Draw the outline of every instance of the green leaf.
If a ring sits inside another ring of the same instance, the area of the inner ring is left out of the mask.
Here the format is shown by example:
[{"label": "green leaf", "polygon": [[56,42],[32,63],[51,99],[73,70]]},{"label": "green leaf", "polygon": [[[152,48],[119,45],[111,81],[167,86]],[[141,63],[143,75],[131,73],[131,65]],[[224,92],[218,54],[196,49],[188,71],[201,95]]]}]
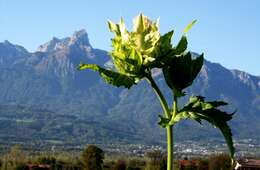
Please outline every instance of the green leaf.
[{"label": "green leaf", "polygon": [[180,96],[184,94],[182,90],[186,88],[192,84],[195,78],[196,78],[202,67],[204,58],[203,59],[203,54],[193,60],[192,55],[189,51],[188,53],[182,55],[178,57],[172,58],[172,59],[171,63],[168,63],[168,66],[163,67],[163,72],[167,85],[173,90],[175,94]]},{"label": "green leaf", "polygon": [[174,31],[172,30],[161,36],[160,37],[160,38],[155,45],[156,46],[155,53],[156,54],[155,61],[149,65],[152,68],[156,67],[157,68],[162,68],[165,63],[168,63],[171,59],[171,53],[173,52],[172,43],[171,45],[172,38]]},{"label": "green leaf", "polygon": [[187,48],[188,42],[186,36],[182,36],[181,39],[175,48],[174,48],[176,56],[177,55],[179,55],[184,52]]},{"label": "green leaf", "polygon": [[111,70],[107,70],[97,65],[93,64],[80,64],[78,68],[79,70],[83,70],[88,69],[99,72],[100,76],[108,83],[118,87],[121,86],[125,86],[123,87],[129,88],[136,83],[137,78],[129,76],[127,76],[123,74],[115,72]]},{"label": "green leaf", "polygon": [[116,32],[117,30],[117,25],[111,21],[109,19],[108,22],[109,30],[112,32]]},{"label": "green leaf", "polygon": [[219,128],[223,135],[229,148],[232,158],[234,154],[234,150],[232,135],[231,129],[227,123],[230,119],[231,120],[234,113],[230,114],[227,113],[218,109],[217,107],[223,106],[227,105],[227,103],[222,101],[204,102],[204,97],[198,96],[193,96],[195,97],[191,97],[189,103],[182,108],[176,116],[176,117],[169,122],[169,124],[173,124],[181,120],[181,119],[185,119],[189,118],[201,123],[201,120],[205,120],[212,124],[214,126],[218,128]]},{"label": "green leaf", "polygon": [[163,128],[165,128],[169,125],[170,119],[166,118],[161,115],[159,115],[160,122],[159,120],[158,124]]},{"label": "green leaf", "polygon": [[174,30],[170,31],[167,33],[161,36],[158,42],[158,44],[161,48],[163,50],[172,48],[171,42],[172,40],[172,38],[174,31],[172,31]]},{"label": "green leaf", "polygon": [[193,26],[197,21],[198,20],[194,20],[183,30],[183,34],[186,34]]}]

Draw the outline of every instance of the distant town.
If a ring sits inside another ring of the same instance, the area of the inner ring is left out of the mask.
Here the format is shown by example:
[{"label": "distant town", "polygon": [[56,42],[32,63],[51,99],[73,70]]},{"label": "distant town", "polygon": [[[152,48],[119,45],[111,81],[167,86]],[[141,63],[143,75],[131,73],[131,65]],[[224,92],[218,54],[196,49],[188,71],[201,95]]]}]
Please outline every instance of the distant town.
[{"label": "distant town", "polygon": [[[228,153],[227,147],[224,141],[215,141],[211,140],[206,142],[186,140],[182,142],[176,142],[174,150],[176,157],[180,159],[184,158],[201,157],[208,156],[213,154]],[[33,151],[53,151],[51,152],[60,151],[81,151],[87,144],[74,144],[64,143],[63,141],[51,140],[32,142],[29,143],[20,141],[6,142],[0,138],[0,151],[4,152],[10,148],[15,145],[20,145],[24,150]],[[99,144],[94,144],[101,148],[107,153],[116,154],[118,153],[127,155],[138,156],[142,157],[146,153],[150,151],[159,150],[166,153],[166,144],[160,145],[133,144],[125,144],[121,143],[117,144]],[[260,157],[260,144],[257,140],[253,139],[242,139],[238,140],[234,140],[234,145],[236,150],[235,157]]]}]

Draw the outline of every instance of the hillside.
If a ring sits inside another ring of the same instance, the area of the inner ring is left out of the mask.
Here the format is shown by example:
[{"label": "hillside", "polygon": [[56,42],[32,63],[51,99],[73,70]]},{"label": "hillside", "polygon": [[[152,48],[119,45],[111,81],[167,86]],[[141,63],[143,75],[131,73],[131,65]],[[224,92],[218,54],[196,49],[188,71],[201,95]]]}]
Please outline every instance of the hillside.
[{"label": "hillside", "polygon": [[[36,52],[31,53],[21,46],[12,44],[7,41],[0,43],[0,113],[1,128],[0,135],[4,137],[12,136],[18,139],[25,137],[27,142],[36,139],[59,139],[73,143],[78,142],[82,143],[95,142],[158,143],[164,141],[164,132],[157,126],[158,114],[162,112],[160,106],[148,83],[143,81],[140,85],[134,86],[129,90],[121,88],[116,88],[103,82],[96,73],[85,71],[81,72],[76,69],[79,62],[92,63],[108,66],[110,62],[106,51],[93,48],[90,43],[85,29],[76,32],[70,37],[60,39],[55,37],[48,42],[40,46]],[[186,90],[190,94],[200,94],[206,96],[210,100],[222,99],[230,103],[229,111],[238,110],[231,123],[235,139],[250,138],[260,138],[260,78],[238,70],[229,70],[218,64],[205,61],[200,74],[192,87]],[[198,140],[220,136],[216,129],[202,127],[198,124],[189,121],[185,121],[176,127],[178,140],[189,139]],[[160,71],[156,70],[156,80],[166,94],[167,88]],[[170,102],[170,93],[167,98]]]}]

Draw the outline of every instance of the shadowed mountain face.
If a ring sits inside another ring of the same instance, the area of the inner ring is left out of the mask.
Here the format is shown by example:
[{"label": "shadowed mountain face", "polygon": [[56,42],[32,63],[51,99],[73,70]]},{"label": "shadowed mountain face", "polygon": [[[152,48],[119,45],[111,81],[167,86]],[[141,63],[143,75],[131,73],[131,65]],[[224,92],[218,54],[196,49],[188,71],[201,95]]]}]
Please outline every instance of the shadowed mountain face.
[{"label": "shadowed mountain face", "polygon": [[[95,127],[88,126],[88,131],[93,131],[91,139],[96,140],[104,139],[108,136],[110,141],[143,142],[158,142],[164,140],[164,132],[157,126],[158,114],[162,112],[158,101],[147,83],[144,81],[128,90],[121,88],[116,88],[103,82],[96,73],[85,71],[81,72],[77,70],[77,65],[82,62],[85,63],[95,63],[104,66],[108,66],[110,62],[106,51],[93,48],[90,44],[86,30],[81,30],[76,32],[70,37],[59,39],[54,37],[51,41],[39,46],[38,50],[34,53],[30,53],[21,46],[14,45],[7,41],[0,43],[0,104],[8,107],[13,106],[17,112],[23,112],[17,106],[40,108],[49,110],[58,115],[74,115],[78,119],[87,120],[86,125],[95,122]],[[237,109],[234,119],[231,123],[235,138],[260,138],[260,77],[255,76],[236,70],[229,70],[217,64],[205,61],[200,74],[196,80],[193,86],[186,90],[188,94],[199,94],[205,96],[210,100],[222,99],[230,103],[228,110],[232,112]],[[219,136],[219,134],[215,129],[204,128],[197,124],[189,121],[185,121],[176,127],[178,131],[176,135],[178,139],[199,139],[203,137],[214,136]],[[170,101],[170,95],[159,69],[155,70],[156,80]],[[75,124],[67,135],[74,135],[77,124]],[[41,128],[33,133],[43,133]],[[184,98],[180,104],[184,104],[187,98]],[[4,111],[0,109],[0,118]],[[42,112],[36,113],[33,114],[43,114]],[[86,139],[91,136],[85,135]],[[56,137],[54,131],[52,136]],[[60,120],[62,132],[62,122]]]}]

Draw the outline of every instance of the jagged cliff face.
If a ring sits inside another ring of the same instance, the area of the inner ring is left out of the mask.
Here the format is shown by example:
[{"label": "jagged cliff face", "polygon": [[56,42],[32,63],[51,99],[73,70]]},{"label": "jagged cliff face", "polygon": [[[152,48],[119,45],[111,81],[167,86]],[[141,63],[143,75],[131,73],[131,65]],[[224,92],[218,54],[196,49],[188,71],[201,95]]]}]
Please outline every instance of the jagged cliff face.
[{"label": "jagged cliff face", "polygon": [[1,43],[0,44],[0,67],[9,67],[13,64],[20,59],[25,58],[29,56],[29,52],[24,48],[21,46],[11,44],[10,42],[6,40],[5,42]]},{"label": "jagged cliff face", "polygon": [[88,35],[86,31],[85,30],[81,30],[76,32],[70,37],[64,38],[63,39],[59,39],[55,37],[50,41],[44,44],[39,46],[37,50],[39,52],[52,52],[66,49],[73,48],[79,48],[86,51],[86,53],[90,52],[90,51],[92,48],[89,42]]},{"label": "jagged cliff face", "polygon": [[70,37],[59,39],[54,37],[51,41],[39,46],[38,50],[34,53],[27,59],[25,61],[26,64],[32,66],[36,72],[41,73],[45,73],[54,75],[58,78],[62,78],[70,76],[70,77],[74,77],[76,73],[75,74],[77,64],[81,62],[98,62],[104,65],[104,59],[107,59],[104,51],[102,55],[97,56],[97,50],[93,49],[89,42],[88,36],[85,30],[81,30],[76,32]]},{"label": "jagged cliff face", "polygon": [[[59,39],[54,37],[52,40],[40,46],[36,52],[32,53],[27,52],[23,47],[6,42],[0,44],[0,104],[9,104],[41,107],[60,113],[79,115],[111,126],[135,133],[145,137],[149,140],[155,140],[162,134],[156,124],[161,109],[156,97],[146,82],[141,82],[139,86],[134,86],[129,90],[113,87],[105,83],[98,77],[96,73],[86,71],[80,72],[76,69],[79,62],[94,63],[107,67],[112,67],[106,52],[92,47],[89,41],[88,36],[85,30],[81,30],[76,32],[70,37]],[[229,110],[231,111],[238,110],[232,125],[236,136],[248,134],[254,133],[256,137],[260,135],[260,77],[255,76],[236,70],[229,70],[217,64],[206,61],[200,73],[193,86],[185,91],[190,94],[200,94],[212,100],[221,99],[231,103]],[[154,76],[170,101],[170,95],[164,81],[160,70],[154,70]],[[186,132],[192,136],[196,130],[201,130],[198,126],[191,131],[187,130],[190,124],[185,122],[179,127],[182,132]],[[255,128],[248,128],[248,121],[251,126]],[[255,129],[259,130],[257,133]]]},{"label": "jagged cliff face", "polygon": [[0,59],[2,68],[0,72],[0,78],[1,82],[0,87],[0,103],[13,103],[31,105],[47,106],[51,109],[63,110],[63,106],[70,105],[76,100],[84,100],[90,94],[94,95],[95,91],[89,92],[89,87],[98,82],[99,80],[94,73],[79,72],[76,67],[80,62],[95,63],[102,65],[108,60],[107,52],[92,48],[89,42],[88,36],[85,30],[76,31],[71,37],[64,38],[62,39],[54,38],[50,41],[40,46],[36,52],[32,53],[27,52],[25,49],[19,46],[6,42],[0,44]]}]

